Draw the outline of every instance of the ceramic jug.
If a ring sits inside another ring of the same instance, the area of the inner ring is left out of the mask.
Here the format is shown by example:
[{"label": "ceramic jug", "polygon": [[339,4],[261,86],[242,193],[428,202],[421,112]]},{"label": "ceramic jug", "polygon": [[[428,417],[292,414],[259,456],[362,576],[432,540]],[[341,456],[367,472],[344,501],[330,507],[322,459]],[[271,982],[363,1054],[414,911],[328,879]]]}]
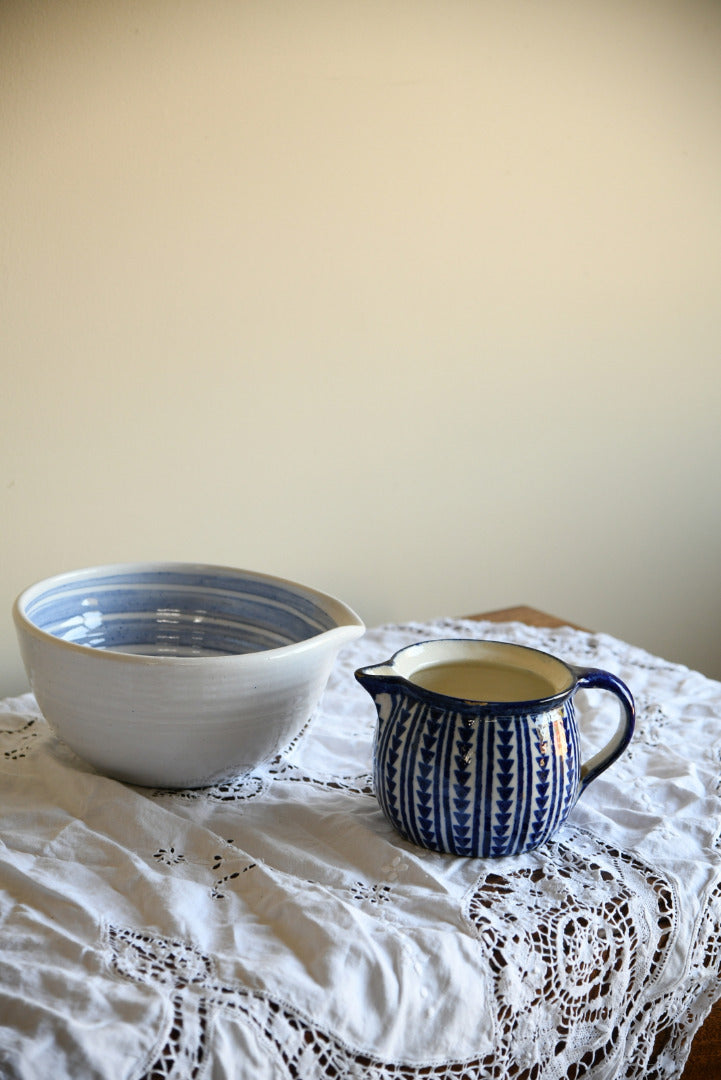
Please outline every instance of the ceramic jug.
[{"label": "ceramic jug", "polygon": [[[375,701],[378,716],[374,744],[374,780],[376,796],[386,817],[403,837],[425,848],[462,855],[496,857],[518,854],[539,847],[561,827],[584,789],[622,754],[632,737],[635,720],[634,702],[628,687],[612,674],[601,669],[575,666],[539,650],[500,641],[448,639],[418,643],[399,651],[387,663],[359,669],[354,675]],[[574,699],[578,689],[597,688],[614,693],[621,705],[620,721],[607,746],[582,763]]]}]

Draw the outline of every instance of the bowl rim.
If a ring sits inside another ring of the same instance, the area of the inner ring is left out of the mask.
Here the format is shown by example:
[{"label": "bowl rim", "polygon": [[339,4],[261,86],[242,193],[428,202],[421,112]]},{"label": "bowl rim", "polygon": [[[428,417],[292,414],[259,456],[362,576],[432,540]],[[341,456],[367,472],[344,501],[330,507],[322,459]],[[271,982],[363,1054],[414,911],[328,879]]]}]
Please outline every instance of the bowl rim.
[{"label": "bowl rim", "polygon": [[[114,663],[131,663],[137,666],[165,665],[197,667],[200,661],[207,664],[222,665],[243,660],[247,663],[263,661],[304,652],[316,647],[321,640],[335,639],[338,647],[364,633],[366,625],[351,607],[334,595],[292,579],[264,572],[219,564],[177,560],[148,560],[100,564],[62,572],[40,579],[22,589],[12,604],[12,617],[18,632],[78,655],[97,656]],[[240,653],[220,653],[215,655],[189,656],[158,655],[124,652],[68,641],[36,626],[25,612],[34,597],[54,586],[75,581],[80,582],[113,574],[176,571],[210,575],[222,575],[270,583],[301,594],[313,601],[336,621],[336,625],[301,640],[272,648]]]}]

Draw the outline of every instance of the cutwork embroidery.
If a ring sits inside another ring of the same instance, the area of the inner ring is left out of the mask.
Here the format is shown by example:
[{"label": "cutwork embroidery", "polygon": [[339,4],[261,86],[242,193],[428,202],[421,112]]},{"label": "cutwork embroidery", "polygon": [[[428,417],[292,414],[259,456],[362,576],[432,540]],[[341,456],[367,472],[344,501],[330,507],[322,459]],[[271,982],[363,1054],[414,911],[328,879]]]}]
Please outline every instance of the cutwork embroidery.
[{"label": "cutwork embroidery", "polygon": [[[237,880],[243,875],[256,867],[257,862],[247,862],[238,869],[234,869],[216,878],[211,889],[211,899],[216,900],[224,900],[228,894],[223,888],[230,882]],[[237,865],[239,852],[233,848],[233,840],[229,839],[225,841],[231,850],[231,854],[216,853],[213,860],[212,869],[214,873],[224,867],[229,861]]]},{"label": "cutwork embroidery", "polygon": [[233,871],[219,878],[215,881],[211,891],[211,898],[214,900],[221,900],[226,898],[226,893],[222,891],[222,887],[237,879],[242,875],[255,868],[257,864],[253,862],[246,865],[240,870]]},{"label": "cutwork embroidery", "polygon": [[37,722],[34,717],[25,722],[19,729],[6,729],[0,730],[0,737],[7,737],[15,743],[3,752],[3,757],[9,761],[19,761],[27,756],[34,741],[38,738],[39,732],[37,728]]},{"label": "cutwork embroidery", "polygon": [[[641,1071],[628,1071],[628,1077],[641,1076],[653,1056],[634,1017],[636,1001],[660,975],[674,936],[676,902],[672,885],[631,854],[610,847],[578,829],[570,843],[548,841],[541,855],[531,853],[517,869],[492,867],[483,873],[468,900],[466,915],[477,931],[494,982],[502,1042],[515,1045],[519,1061],[537,1063],[543,1071],[564,1051],[578,1031],[600,1060],[611,1059],[619,1047],[620,1026],[614,1022],[621,1008],[631,1020],[626,1037],[626,1060]],[[628,1050],[635,1040],[637,1050],[629,1056]]]},{"label": "cutwork embroidery", "polygon": [[364,773],[350,776],[334,777],[327,777],[315,776],[303,771],[293,764],[283,759],[279,759],[270,767],[273,779],[284,782],[299,783],[307,783],[321,790],[338,791],[343,791],[359,795],[373,796],[372,775]]},{"label": "cutwork embroidery", "polygon": [[[663,998],[659,1022],[657,1002],[649,1002],[637,1018],[627,1006],[618,1013],[619,995],[632,1004],[645,980],[656,978],[673,937],[673,893],[670,885],[630,855],[607,847],[581,833],[575,843],[597,853],[589,858],[600,892],[587,886],[585,906],[572,891],[580,872],[580,855],[561,844],[553,845],[549,869],[532,858],[518,871],[489,870],[480,877],[467,903],[467,916],[476,930],[497,984],[499,1043],[493,1055],[455,1062],[418,1064],[386,1062],[348,1047],[333,1034],[269,994],[237,984],[228,985],[218,979],[211,957],[183,942],[113,926],[107,930],[112,967],[120,976],[165,990],[171,1016],[163,1048],[147,1069],[144,1080],[168,1080],[195,1075],[206,1061],[212,1017],[218,1010],[250,1025],[273,1056],[281,1061],[288,1078],[362,1077],[366,1080],[525,1080],[543,1075],[546,1065],[565,1080],[580,1075],[577,1067],[557,1069],[575,1032],[590,1047],[579,1060],[582,1071],[612,1060],[624,1044],[633,1047],[626,1075],[633,1080],[661,1074],[670,1049],[687,1034],[693,1018],[681,1009],[674,1013],[673,994]],[[635,925],[641,906],[613,868],[622,865],[647,879],[658,902],[655,926]],[[699,934],[694,963],[711,978],[721,965],[721,932],[710,914]],[[561,1022],[549,1027],[540,1015],[560,1007]],[[589,984],[584,987],[576,976],[579,963],[588,972]],[[646,933],[654,934],[650,949],[638,948]],[[601,902],[602,885],[615,887]],[[640,955],[651,957],[645,967]]]},{"label": "cutwork embroidery", "polygon": [[255,799],[264,794],[274,781],[309,784],[320,790],[343,791],[360,795],[373,796],[372,775],[363,773],[346,777],[329,777],[315,776],[301,769],[279,756],[270,763],[264,773],[254,773],[204,788],[172,790],[156,789],[151,792],[153,797],[178,798],[187,801],[207,800],[213,802],[242,802]]},{"label": "cutwork embroidery", "polygon": [[206,800],[219,803],[230,802],[240,802],[254,799],[263,794],[269,787],[271,780],[269,775],[252,774],[236,778],[204,788],[194,788],[170,790],[166,789],[155,789],[150,792],[151,796],[158,799],[163,798],[191,801]]},{"label": "cutwork embroidery", "polygon": [[368,902],[374,905],[386,904],[391,898],[391,889],[389,885],[375,884],[371,885],[363,882],[356,882],[353,887],[351,893],[354,900],[360,902]]},{"label": "cutwork embroidery", "polygon": [[[210,890],[212,900],[222,900],[226,898],[228,892],[223,888],[229,883],[238,879],[244,874],[256,867],[257,862],[248,862],[240,868],[228,871],[214,880]],[[186,856],[176,850],[173,845],[166,848],[161,848],[153,854],[153,858],[160,864],[170,867],[174,867],[186,862]],[[214,873],[223,868],[228,861],[238,863],[238,852],[232,848],[233,840],[229,838],[226,842],[232,850],[232,856],[220,853],[216,853],[213,858],[211,869]]]},{"label": "cutwork embroidery", "polygon": [[160,863],[170,866],[176,865],[184,861],[186,857],[182,854],[177,852],[172,846],[167,849],[161,848],[153,854],[153,858]]},{"label": "cutwork embroidery", "polygon": [[206,1060],[210,1018],[218,1011],[249,1024],[271,1055],[281,1062],[286,1076],[300,1080],[350,1078],[369,1080],[469,1080],[486,1075],[496,1080],[521,1080],[521,1073],[505,1073],[495,1070],[496,1055],[467,1062],[435,1063],[423,1066],[385,1062],[369,1054],[352,1050],[328,1031],[288,1005],[262,992],[238,985],[226,985],[218,980],[211,959],[199,951],[181,942],[110,925],[107,932],[111,955],[111,967],[117,974],[136,982],[161,987],[168,993],[172,1014],[162,1050],[149,1065],[142,1080],[184,1080],[200,1071]]},{"label": "cutwork embroidery", "polygon": [[[226,1066],[229,1021],[254,1033],[254,1048],[287,1080],[578,1080],[582,1076],[623,1075],[624,1080],[661,1080],[678,1074],[691,1036],[718,994],[721,965],[721,862],[708,848],[716,834],[717,781],[721,744],[713,738],[696,754],[701,766],[693,781],[706,786],[702,807],[707,834],[692,836],[709,892],[693,898],[692,912],[676,911],[688,891],[680,882],[678,897],[662,857],[649,863],[625,848],[613,826],[599,834],[616,838],[616,845],[601,842],[592,832],[566,825],[558,840],[521,859],[480,865],[462,878],[469,886],[460,914],[457,900],[447,930],[464,935],[463,947],[479,957],[490,990],[483,1003],[495,1031],[493,1053],[472,1055],[455,1061],[388,1061],[348,1045],[333,1029],[332,1013],[303,1014],[279,977],[277,997],[219,975],[220,960],[186,942],[117,927],[106,932],[113,975],[146,988],[154,1010],[159,997],[165,1003],[165,1019],[156,1032],[153,1051],[136,1067],[139,1080],[203,1080]],[[662,674],[675,669],[605,640],[567,633],[539,635],[511,628],[507,635],[594,666],[613,667],[613,660],[641,676],[634,768],[625,771],[625,757],[610,776],[617,792],[619,771],[632,796],[633,822],[641,805],[663,817],[663,783],[648,785],[642,771],[644,753],[684,737],[662,703],[671,680],[652,679],[645,697],[646,672]],[[280,757],[258,774],[198,792],[157,793],[175,799],[204,799],[235,806],[206,806],[195,825],[213,830],[205,845],[200,881],[223,896],[242,891],[242,874],[254,870],[249,855],[224,853],[222,837],[244,798],[253,799],[276,783],[309,784],[369,795],[364,776],[313,776],[313,755],[304,751],[302,769]],[[363,905],[363,919],[402,938],[411,984],[435,1011],[436,993],[420,985],[433,971],[433,958],[406,929],[412,921],[412,904],[432,903],[414,876],[413,889],[394,885],[414,861],[403,851],[381,856],[366,882],[358,858],[347,859],[346,889],[335,888],[337,900]],[[161,873],[188,875],[190,843],[183,856],[178,832],[156,828],[147,859]],[[494,636],[498,631],[451,622],[393,628],[394,649],[415,638],[449,634]],[[12,717],[18,730],[0,733],[6,762],[23,738],[46,737],[44,724],[23,714]],[[350,671],[363,648],[390,655],[378,636],[348,652]],[[339,773],[352,772],[356,760],[344,752]],[[461,869],[449,863],[449,889],[457,886]],[[661,838],[661,829],[643,822],[643,837]],[[683,976],[672,976],[681,945],[685,962]],[[340,722],[359,726],[361,718],[339,710]],[[675,859],[680,848],[660,841],[656,846]],[[8,765],[4,772],[22,781],[18,768]],[[197,806],[172,808],[192,817]],[[294,793],[287,786],[282,793],[286,806]],[[719,710],[716,695],[707,709]]]}]

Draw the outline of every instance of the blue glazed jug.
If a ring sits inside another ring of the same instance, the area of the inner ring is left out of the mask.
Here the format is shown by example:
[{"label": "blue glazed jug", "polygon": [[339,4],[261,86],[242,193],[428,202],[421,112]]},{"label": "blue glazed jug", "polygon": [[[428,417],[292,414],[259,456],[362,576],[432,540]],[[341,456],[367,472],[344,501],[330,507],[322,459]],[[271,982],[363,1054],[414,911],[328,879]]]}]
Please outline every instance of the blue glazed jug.
[{"label": "blue glazed jug", "polygon": [[[374,780],[376,796],[386,817],[403,837],[428,849],[468,856],[499,857],[523,853],[541,845],[561,827],[584,789],[622,754],[634,733],[635,705],[627,685],[606,670],[573,666],[545,652],[505,642],[457,639],[419,642],[399,651],[386,663],[357,670],[354,676],[374,700],[378,715],[374,746]],[[597,688],[614,693],[621,703],[621,719],[609,743],[589,760],[581,763],[574,697],[581,688]]]}]

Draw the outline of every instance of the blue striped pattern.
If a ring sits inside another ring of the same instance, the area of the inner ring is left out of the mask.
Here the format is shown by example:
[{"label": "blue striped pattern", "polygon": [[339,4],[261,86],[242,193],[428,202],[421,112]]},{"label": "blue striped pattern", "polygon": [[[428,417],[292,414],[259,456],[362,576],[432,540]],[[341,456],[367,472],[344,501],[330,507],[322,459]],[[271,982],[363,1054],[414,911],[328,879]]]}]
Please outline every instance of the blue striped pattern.
[{"label": "blue striped pattern", "polygon": [[375,791],[383,812],[402,835],[421,846],[457,854],[496,857],[524,852],[543,844],[565,820],[579,794],[579,746],[572,699],[540,715],[471,715],[467,710],[456,712],[436,708],[426,700],[411,700],[404,689],[388,685],[386,702],[380,710],[374,760]]},{"label": "blue striped pattern", "polygon": [[72,574],[49,580],[28,601],[24,613],[37,628],[71,643],[102,649],[151,655],[191,656],[245,653],[276,648],[303,641],[336,626],[334,616],[322,608],[315,594],[301,586],[249,572],[176,567],[138,570],[109,569],[106,574]]}]

